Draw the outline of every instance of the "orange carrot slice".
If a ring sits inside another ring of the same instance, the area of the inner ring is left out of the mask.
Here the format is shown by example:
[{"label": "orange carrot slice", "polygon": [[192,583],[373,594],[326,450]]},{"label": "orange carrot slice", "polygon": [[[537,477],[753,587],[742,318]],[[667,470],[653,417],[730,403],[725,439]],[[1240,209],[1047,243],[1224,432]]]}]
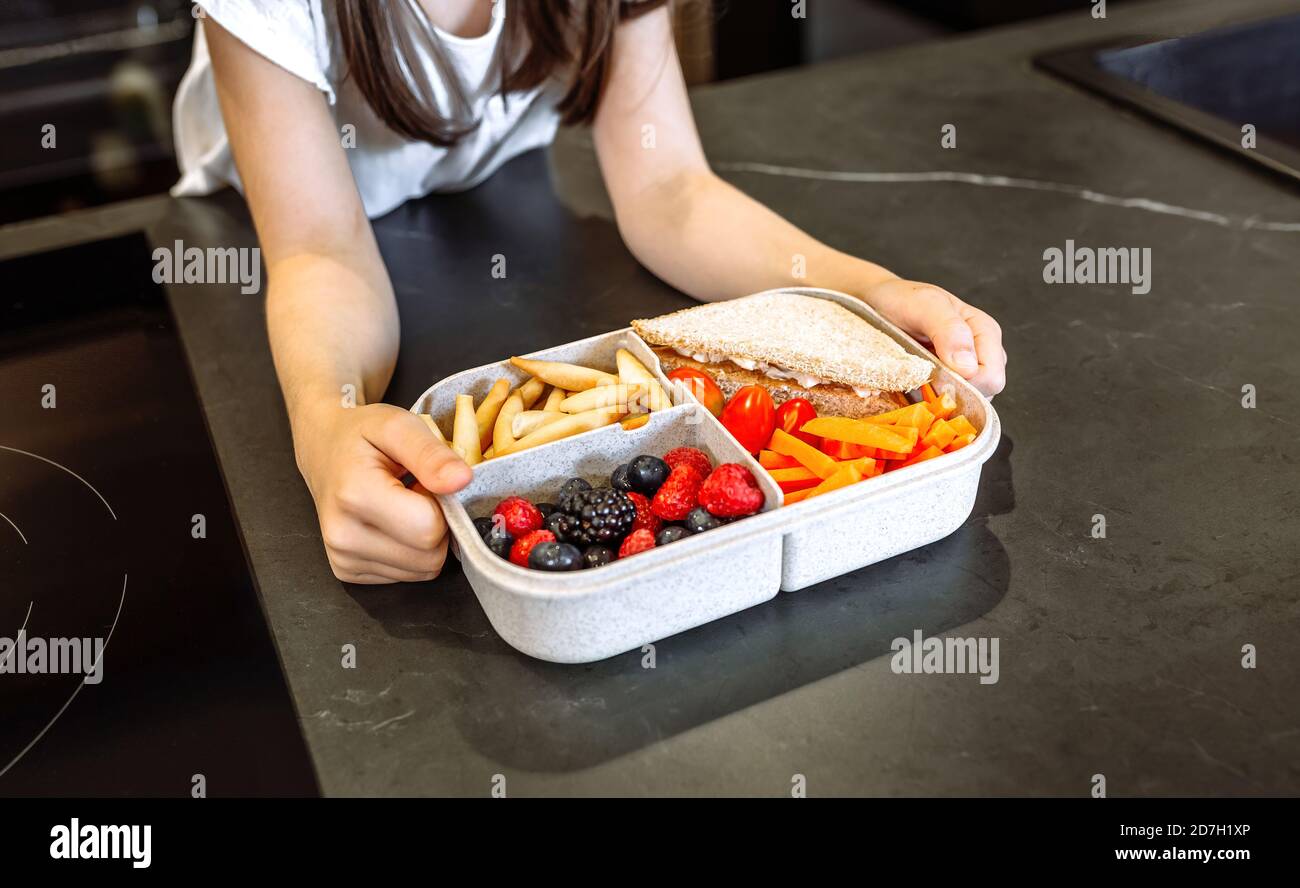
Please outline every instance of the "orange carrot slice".
[{"label": "orange carrot slice", "polygon": [[768,472],[777,483],[788,481],[799,481],[815,479],[820,480],[820,477],[806,467],[800,466],[793,468],[772,469]]},{"label": "orange carrot slice", "polygon": [[797,460],[792,457],[777,453],[773,450],[760,450],[759,457],[760,465],[768,469],[775,469],[800,467],[801,465]]},{"label": "orange carrot slice", "polygon": [[797,491],[787,492],[783,499],[783,505],[790,505],[802,501],[812,495],[814,487],[810,487]]},{"label": "orange carrot slice", "polygon": [[949,445],[945,448],[945,452],[954,452],[972,443],[975,439],[976,435],[970,434],[956,436]]},{"label": "orange carrot slice", "polygon": [[835,460],[803,441],[778,428],[773,433],[769,447],[778,453],[792,457],[822,479],[828,478],[835,472],[839,465]]},{"label": "orange carrot slice", "polygon": [[811,478],[805,480],[783,481],[778,483],[778,485],[784,493],[790,493],[812,488],[817,486],[822,480],[813,475]]},{"label": "orange carrot slice", "polygon": [[824,480],[812,490],[808,497],[814,497],[858,482],[864,479],[862,474],[853,464],[845,464],[838,469],[829,477]]},{"label": "orange carrot slice", "polygon": [[942,419],[937,419],[932,425],[928,433],[922,438],[921,443],[928,448],[936,448],[943,451],[957,435],[949,423]]},{"label": "orange carrot slice", "polygon": [[895,410],[865,418],[863,421],[873,424],[913,426],[919,428],[926,428],[933,420],[934,416],[925,402],[919,402]]},{"label": "orange carrot slice", "polygon": [[907,451],[913,448],[920,435],[914,428],[903,426],[885,426],[867,423],[854,419],[842,417],[818,417],[805,423],[801,431],[831,439],[894,451]]},{"label": "orange carrot slice", "polygon": [[978,434],[978,430],[974,426],[963,414],[959,414],[948,419],[947,421],[953,428],[957,436],[970,435],[974,436]]},{"label": "orange carrot slice", "polygon": [[925,403],[933,402],[938,399],[938,396],[931,384],[927,382],[921,388],[921,393]]},{"label": "orange carrot slice", "polygon": [[946,419],[956,413],[958,405],[954,397],[950,394],[944,392],[936,401],[932,402],[927,405],[936,418],[941,419]]},{"label": "orange carrot slice", "polygon": [[891,469],[899,469],[943,455],[943,451],[935,447],[928,447],[903,461],[892,465]]}]

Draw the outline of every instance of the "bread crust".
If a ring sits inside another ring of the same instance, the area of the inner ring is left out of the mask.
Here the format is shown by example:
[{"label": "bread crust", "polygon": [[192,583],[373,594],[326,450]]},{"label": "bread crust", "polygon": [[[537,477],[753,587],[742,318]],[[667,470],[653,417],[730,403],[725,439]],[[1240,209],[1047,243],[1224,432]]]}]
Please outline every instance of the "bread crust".
[{"label": "bread crust", "polygon": [[729,399],[743,386],[760,385],[769,390],[775,403],[779,405],[792,398],[803,398],[809,401],[820,415],[859,418],[880,414],[906,405],[908,400],[898,392],[886,392],[867,398],[860,397],[850,387],[838,384],[823,384],[807,389],[790,380],[775,380],[756,371],[747,370],[729,361],[718,363],[705,363],[683,356],[669,348],[655,348],[655,352],[665,374],[682,367],[702,371],[712,377],[725,397]]}]

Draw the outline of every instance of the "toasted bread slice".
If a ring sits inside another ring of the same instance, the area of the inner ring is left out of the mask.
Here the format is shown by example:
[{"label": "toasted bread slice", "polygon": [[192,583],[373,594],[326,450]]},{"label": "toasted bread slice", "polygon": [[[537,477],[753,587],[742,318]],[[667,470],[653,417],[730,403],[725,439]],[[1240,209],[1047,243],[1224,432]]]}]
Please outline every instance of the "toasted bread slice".
[{"label": "toasted bread slice", "polygon": [[750,385],[761,385],[768,389],[777,405],[791,398],[804,398],[810,402],[820,415],[859,418],[880,414],[906,405],[907,401],[900,393],[886,392],[866,398],[861,397],[850,387],[838,384],[821,384],[808,389],[792,381],[773,379],[759,372],[744,369],[731,362],[707,363],[685,357],[668,348],[655,348],[665,374],[682,367],[703,371],[713,378],[727,400],[741,388]]},{"label": "toasted bread slice", "polygon": [[868,391],[908,392],[929,381],[934,367],[923,358],[908,354],[900,345],[859,316],[831,300],[778,291],[698,306],[655,318],[631,321],[635,331],[650,344],[672,348],[693,355],[705,355],[712,364],[724,361],[765,364],[840,385]]}]

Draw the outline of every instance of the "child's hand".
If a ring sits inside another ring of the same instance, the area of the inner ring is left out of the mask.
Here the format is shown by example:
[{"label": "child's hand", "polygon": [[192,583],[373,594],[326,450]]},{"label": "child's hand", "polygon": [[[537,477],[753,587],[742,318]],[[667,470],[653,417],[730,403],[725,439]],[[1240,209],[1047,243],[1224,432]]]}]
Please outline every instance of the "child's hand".
[{"label": "child's hand", "polygon": [[899,279],[891,279],[867,288],[862,294],[863,300],[911,335],[923,341],[929,340],[940,359],[990,398],[1004,388],[1007,356],[1002,344],[1000,327],[988,314],[965,303],[947,291],[929,284]]},{"label": "child's hand", "polygon": [[[472,478],[472,470],[414,414],[391,405],[377,404],[345,409],[333,405],[297,419],[294,435],[298,464],[314,498],[329,562],[336,577],[347,582],[367,584],[430,580],[439,574],[447,555],[446,525],[439,506],[429,492],[451,493],[465,486]],[[400,480],[408,470],[419,483],[407,490]]]}]

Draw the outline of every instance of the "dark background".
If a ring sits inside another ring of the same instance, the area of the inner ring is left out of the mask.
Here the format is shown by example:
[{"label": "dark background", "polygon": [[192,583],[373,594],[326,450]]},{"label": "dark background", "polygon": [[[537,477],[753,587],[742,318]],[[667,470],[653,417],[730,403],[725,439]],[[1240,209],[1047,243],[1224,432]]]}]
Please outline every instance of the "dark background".
[{"label": "dark background", "polygon": [[[190,4],[179,0],[7,0],[0,10],[0,132],[38,134],[45,123],[55,124],[59,141],[57,152],[43,149],[38,136],[4,139],[0,146],[0,224],[165,191],[177,178],[169,113],[175,90],[189,62],[193,21]],[[691,83],[722,80],[869,51],[878,51],[959,32],[1088,7],[1083,0],[812,0],[802,27],[790,28],[792,0],[681,0],[677,9],[680,52]],[[1110,8],[1141,0],[1113,0]]]}]

